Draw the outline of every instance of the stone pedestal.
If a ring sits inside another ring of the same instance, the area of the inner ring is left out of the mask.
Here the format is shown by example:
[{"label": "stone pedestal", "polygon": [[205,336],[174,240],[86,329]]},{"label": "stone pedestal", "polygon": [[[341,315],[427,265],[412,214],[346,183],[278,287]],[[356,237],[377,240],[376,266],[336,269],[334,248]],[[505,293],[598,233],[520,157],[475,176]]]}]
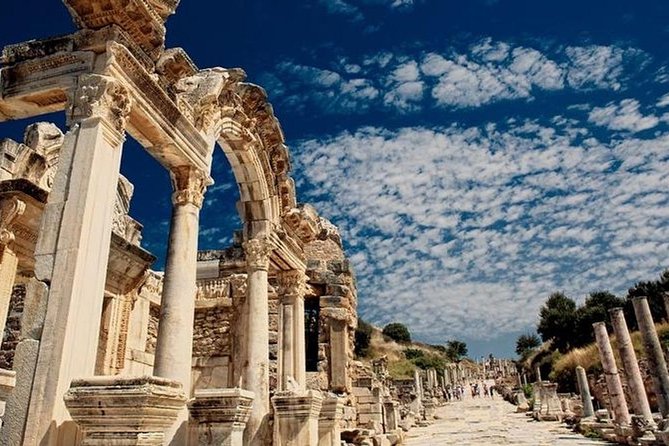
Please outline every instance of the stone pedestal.
[{"label": "stone pedestal", "polygon": [[625,374],[631,397],[632,406],[636,415],[645,418],[645,422],[641,424],[651,428],[655,427],[655,424],[646,393],[634,348],[625,319],[622,308],[612,308],[609,312],[617,342],[618,348],[625,372]]},{"label": "stone pedestal", "polygon": [[564,415],[562,409],[560,401],[557,395],[557,384],[544,381],[540,382],[541,396],[541,404],[539,414],[539,419],[543,421],[561,421]]},{"label": "stone pedestal", "polygon": [[190,428],[190,445],[221,446],[243,446],[243,435],[250,413],[254,397],[253,393],[239,388],[225,388],[221,389],[203,389],[195,391],[194,398],[188,404],[192,424]]},{"label": "stone pedestal", "polygon": [[428,421],[432,421],[435,419],[436,409],[436,402],[434,398],[426,398],[423,403],[425,414],[425,420]]},{"label": "stone pedestal", "polygon": [[81,429],[83,436],[82,445],[106,446],[111,445],[162,445],[165,440],[164,432],[172,425],[185,404],[186,400],[181,383],[171,380],[154,377],[142,377],[138,378],[116,376],[74,380],[64,397],[65,405],[71,416]]},{"label": "stone pedestal", "polygon": [[669,375],[661,344],[658,337],[646,297],[634,297],[632,301],[637,321],[643,342],[649,364],[659,408],[663,417],[669,416]]},{"label": "stone pedestal", "polygon": [[15,387],[16,381],[16,373],[13,371],[2,369],[0,369],[0,432],[2,432],[2,422],[5,412],[6,401],[9,395]]},{"label": "stone pedestal", "polygon": [[339,424],[344,412],[344,401],[335,396],[327,396],[323,400],[318,422],[318,446],[340,446],[341,442],[340,433],[340,428]]},{"label": "stone pedestal", "polygon": [[318,392],[312,391],[307,391],[301,394],[290,392],[277,393],[272,399],[275,419],[275,431],[274,446],[290,446],[294,445],[307,446],[319,446],[319,429],[318,425],[323,399],[322,395]]},{"label": "stone pedestal", "polygon": [[585,369],[580,366],[576,366],[576,372],[577,382],[583,408],[583,418],[588,418],[594,416],[594,410],[592,402],[592,399]]},{"label": "stone pedestal", "polygon": [[400,418],[399,409],[399,402],[389,399],[384,401],[383,406],[384,422],[385,432],[389,432],[397,430],[399,427]]},{"label": "stone pedestal", "polygon": [[593,325],[601,361],[606,380],[610,403],[610,407],[615,424],[630,426],[631,419],[625,398],[622,385],[606,328],[606,325],[602,322],[598,322]]}]

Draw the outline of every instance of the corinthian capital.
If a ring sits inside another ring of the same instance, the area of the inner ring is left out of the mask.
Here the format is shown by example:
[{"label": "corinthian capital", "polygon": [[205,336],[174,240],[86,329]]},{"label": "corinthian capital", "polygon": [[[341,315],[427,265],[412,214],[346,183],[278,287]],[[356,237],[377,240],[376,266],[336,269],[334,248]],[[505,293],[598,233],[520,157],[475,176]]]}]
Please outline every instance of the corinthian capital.
[{"label": "corinthian capital", "polygon": [[280,296],[304,296],[306,289],[307,276],[304,272],[297,270],[291,270],[289,271],[281,271],[277,276],[279,284],[279,292]]},{"label": "corinthian capital", "polygon": [[0,246],[5,246],[14,241],[15,236],[11,229],[13,224],[17,217],[18,217],[24,213],[27,204],[15,197],[11,197],[0,202]]},{"label": "corinthian capital", "polygon": [[79,77],[78,85],[71,94],[69,101],[70,112],[69,117],[71,124],[87,118],[96,117],[103,118],[112,128],[120,133],[125,131],[127,117],[129,116],[132,106],[130,95],[126,87],[112,77],[94,74],[87,74]]},{"label": "corinthian capital", "polygon": [[172,197],[172,201],[174,205],[192,204],[200,208],[202,207],[206,187],[209,183],[209,178],[206,173],[198,169],[188,166],[183,166],[171,170],[171,177],[174,191]]},{"label": "corinthian capital", "polygon": [[269,268],[269,260],[274,246],[267,236],[264,237],[251,239],[243,243],[243,247],[245,252],[247,265],[252,269],[257,270],[262,270],[267,271]]}]

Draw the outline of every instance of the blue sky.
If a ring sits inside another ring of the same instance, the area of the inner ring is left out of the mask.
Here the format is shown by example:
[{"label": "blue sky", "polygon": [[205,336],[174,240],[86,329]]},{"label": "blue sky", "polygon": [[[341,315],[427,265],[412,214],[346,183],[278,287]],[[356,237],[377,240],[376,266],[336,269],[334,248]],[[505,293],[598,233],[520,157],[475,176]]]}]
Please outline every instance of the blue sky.
[{"label": "blue sky", "polygon": [[[200,67],[243,67],[252,81],[266,87],[290,145],[300,200],[310,202],[341,228],[358,277],[360,314],[378,325],[398,320],[407,323],[415,338],[438,344],[457,337],[467,342],[474,357],[490,352],[510,356],[516,336],[533,328],[539,306],[552,291],[561,290],[581,301],[589,291],[607,289],[622,295],[635,281],[655,278],[667,264],[669,217],[669,6],[663,1],[371,0],[246,1],[200,2],[184,0],[168,24],[168,46],[183,46]],[[163,258],[169,213],[168,178],[161,168],[130,140],[124,153],[122,172],[137,185],[131,213],[145,225],[145,245]],[[71,32],[74,26],[60,1],[26,0],[0,6],[0,45]],[[224,156],[217,151],[214,178],[202,216],[201,248],[219,248],[229,243],[231,231],[239,225],[233,206],[238,194]],[[18,138],[27,122],[0,124],[1,135]]]}]

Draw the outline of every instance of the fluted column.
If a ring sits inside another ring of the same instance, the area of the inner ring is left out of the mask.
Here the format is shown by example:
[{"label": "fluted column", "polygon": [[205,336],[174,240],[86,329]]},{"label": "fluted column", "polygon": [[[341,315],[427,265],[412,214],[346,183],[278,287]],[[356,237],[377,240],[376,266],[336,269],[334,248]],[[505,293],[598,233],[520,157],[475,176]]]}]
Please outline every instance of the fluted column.
[{"label": "fluted column", "polygon": [[594,410],[592,402],[592,399],[585,369],[580,366],[576,366],[576,372],[577,382],[580,394],[583,407],[583,417],[585,418],[594,416]]},{"label": "fluted column", "polygon": [[[154,375],[180,382],[186,395],[190,394],[191,380],[192,346],[196,285],[196,273],[199,220],[199,213],[202,206],[208,176],[203,172],[188,166],[172,170],[171,174],[174,191],[172,197],[173,204],[164,279],[154,365]],[[173,427],[166,435],[168,444],[186,444],[188,412],[184,405]]]},{"label": "fluted column", "polygon": [[268,417],[270,412],[269,389],[269,338],[268,295],[268,273],[270,257],[273,246],[267,237],[259,237],[248,240],[243,245],[246,256],[247,270],[247,294],[245,314],[247,323],[245,339],[246,347],[245,361],[242,365],[242,387],[253,392],[255,397],[244,437],[244,445],[263,446],[269,443]]},{"label": "fluted column", "polygon": [[630,425],[631,419],[617,367],[607,331],[606,326],[604,322],[598,322],[593,324],[597,344],[603,369],[605,376],[614,422],[621,425]]},{"label": "fluted column", "polygon": [[637,321],[643,342],[650,368],[659,408],[664,418],[669,414],[669,375],[661,344],[658,337],[646,297],[634,297],[632,300]]},{"label": "fluted column", "polygon": [[131,99],[128,91],[120,82],[109,76],[88,74],[78,77],[76,85],[69,91],[68,118],[69,132],[65,135],[59,158],[59,164],[42,218],[35,253],[35,279],[49,285],[49,295],[30,401],[29,413],[23,440],[24,444],[54,444],[58,436],[63,444],[74,444],[76,432],[57,432],[70,417],[63,403],[63,397],[73,379],[94,375],[104,290],[110,246],[113,213],[126,120],[131,110]]},{"label": "fluted column", "polygon": [[641,416],[651,425],[655,425],[637,360],[633,345],[622,308],[614,308],[609,311],[618,348],[621,357],[632,399],[632,404],[635,414]]}]

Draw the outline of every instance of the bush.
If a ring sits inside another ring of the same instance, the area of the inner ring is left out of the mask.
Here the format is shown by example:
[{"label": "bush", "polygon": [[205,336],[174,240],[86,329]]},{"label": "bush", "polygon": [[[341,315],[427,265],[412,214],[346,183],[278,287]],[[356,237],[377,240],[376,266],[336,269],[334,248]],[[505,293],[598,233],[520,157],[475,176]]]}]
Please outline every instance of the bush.
[{"label": "bush", "polygon": [[423,350],[414,348],[405,348],[404,352],[406,359],[410,360],[425,356],[425,353]]},{"label": "bush", "polygon": [[358,358],[368,356],[371,339],[373,329],[372,326],[361,319],[358,319],[358,325],[355,331],[355,353]]},{"label": "bush", "polygon": [[415,366],[411,361],[404,359],[406,360],[393,361],[388,364],[388,372],[393,379],[413,378],[414,374]]},{"label": "bush", "polygon": [[439,354],[430,353],[420,349],[412,348],[406,348],[404,352],[406,359],[417,367],[425,370],[430,369],[442,370],[446,367],[446,362],[443,356]]},{"label": "bush", "polygon": [[398,323],[390,323],[384,327],[382,331],[383,335],[399,343],[407,343],[411,342],[411,338],[410,333],[408,329],[404,324]]}]

